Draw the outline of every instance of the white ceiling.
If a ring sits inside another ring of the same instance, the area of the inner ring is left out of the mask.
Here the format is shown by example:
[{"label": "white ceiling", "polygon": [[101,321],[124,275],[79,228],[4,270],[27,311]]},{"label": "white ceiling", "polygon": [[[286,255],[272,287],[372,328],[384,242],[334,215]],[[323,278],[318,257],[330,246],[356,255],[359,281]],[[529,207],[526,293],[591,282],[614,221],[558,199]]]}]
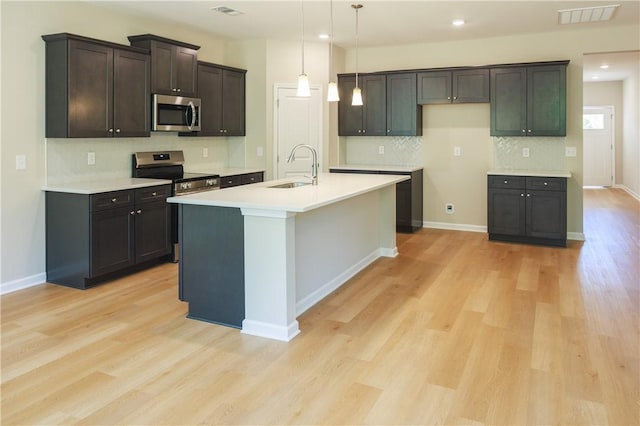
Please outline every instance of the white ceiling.
[{"label": "white ceiling", "polygon": [[[494,1],[467,1],[449,0],[445,1],[333,0],[334,44],[346,48],[353,48],[355,40],[355,13],[350,4],[360,3],[364,6],[359,13],[359,46],[363,47],[495,37],[519,34],[575,30],[587,28],[629,25],[640,25],[640,0],[626,1],[599,0],[543,1],[510,0]],[[330,0],[249,1],[243,0],[168,1],[110,1],[90,0],[98,5],[136,16],[145,16],[164,21],[171,25],[180,24],[206,31],[214,35],[236,40],[267,39],[301,40],[301,4],[304,8],[305,40],[319,41],[318,34],[330,32]],[[557,10],[620,4],[611,20],[606,22],[559,25]],[[609,75],[613,75],[615,59],[622,66],[637,65],[637,55],[630,59],[619,55],[610,58]],[[225,6],[244,13],[237,16],[229,16],[210,10],[217,6]],[[597,69],[603,59],[593,56],[595,68],[587,70],[585,57],[585,77]],[[467,23],[461,28],[452,27],[451,22],[455,19],[464,19]],[[603,76],[600,81],[604,81],[609,77]]]}]

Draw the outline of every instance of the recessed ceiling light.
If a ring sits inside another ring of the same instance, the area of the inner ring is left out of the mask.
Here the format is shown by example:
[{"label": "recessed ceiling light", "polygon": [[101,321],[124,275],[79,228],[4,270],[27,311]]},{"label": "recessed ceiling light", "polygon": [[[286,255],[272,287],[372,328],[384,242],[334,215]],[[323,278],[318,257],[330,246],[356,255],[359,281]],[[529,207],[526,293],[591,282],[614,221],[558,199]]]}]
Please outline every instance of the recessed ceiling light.
[{"label": "recessed ceiling light", "polygon": [[453,20],[452,23],[453,26],[458,26],[456,27],[462,26],[466,23],[465,22],[463,19],[455,19],[457,20]]},{"label": "recessed ceiling light", "polygon": [[571,9],[558,10],[559,24],[572,24],[592,22],[605,21],[610,20],[616,10],[621,5],[618,4],[612,5],[592,7],[577,8]]},{"label": "recessed ceiling light", "polygon": [[243,14],[243,12],[238,11],[225,6],[214,6],[216,7],[212,7],[209,9],[230,16],[235,16]]},{"label": "recessed ceiling light", "polygon": [[319,34],[318,38],[319,37],[321,39],[329,39],[329,35],[327,34]]},{"label": "recessed ceiling light", "polygon": [[608,64],[604,64],[599,67],[602,69],[608,69],[609,67],[609,65]]}]

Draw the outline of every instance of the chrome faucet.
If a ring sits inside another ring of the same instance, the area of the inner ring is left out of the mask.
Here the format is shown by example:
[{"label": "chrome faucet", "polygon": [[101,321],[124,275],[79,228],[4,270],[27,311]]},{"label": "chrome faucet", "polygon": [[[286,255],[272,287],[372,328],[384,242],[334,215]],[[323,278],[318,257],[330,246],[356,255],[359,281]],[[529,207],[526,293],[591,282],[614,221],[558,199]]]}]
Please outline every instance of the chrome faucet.
[{"label": "chrome faucet", "polygon": [[299,144],[294,146],[287,160],[288,163],[295,161],[295,152],[300,148],[306,148],[310,150],[312,154],[312,160],[311,173],[312,173],[311,180],[312,178],[311,185],[318,185],[318,166],[317,153],[315,149],[311,146],[307,144]]}]

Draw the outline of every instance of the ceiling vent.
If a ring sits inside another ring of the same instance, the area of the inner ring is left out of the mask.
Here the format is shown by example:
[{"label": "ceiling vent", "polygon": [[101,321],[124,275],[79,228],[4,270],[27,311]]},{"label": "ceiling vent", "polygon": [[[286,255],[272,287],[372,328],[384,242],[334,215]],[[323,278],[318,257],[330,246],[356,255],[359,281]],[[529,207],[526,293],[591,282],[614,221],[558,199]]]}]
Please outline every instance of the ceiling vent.
[{"label": "ceiling vent", "polygon": [[621,5],[618,4],[614,5],[578,8],[561,10],[558,11],[559,24],[572,24],[607,21],[611,19],[617,8]]},{"label": "ceiling vent", "polygon": [[211,10],[230,16],[235,16],[243,14],[243,12],[238,11],[225,6],[215,6],[217,7],[212,7]]}]

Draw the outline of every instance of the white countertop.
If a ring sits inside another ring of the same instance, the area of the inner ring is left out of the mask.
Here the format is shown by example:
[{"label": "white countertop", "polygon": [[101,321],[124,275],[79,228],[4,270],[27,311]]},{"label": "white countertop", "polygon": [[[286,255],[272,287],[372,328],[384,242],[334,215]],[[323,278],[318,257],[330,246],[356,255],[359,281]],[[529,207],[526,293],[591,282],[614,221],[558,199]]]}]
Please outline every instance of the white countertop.
[{"label": "white countertop", "polygon": [[182,204],[244,208],[249,209],[258,209],[274,211],[304,212],[385,187],[409,179],[408,176],[361,174],[323,173],[318,176],[318,186],[308,185],[295,188],[268,188],[281,183],[299,181],[309,182],[308,178],[298,177],[269,181],[212,191],[203,192],[169,198],[167,202]]},{"label": "white countertop", "polygon": [[571,178],[572,175],[570,171],[556,171],[534,170],[516,170],[498,169],[494,169],[487,172],[488,175],[497,175],[520,176],[545,177],[550,177]]},{"label": "white countertop", "polygon": [[171,184],[172,180],[156,179],[134,178],[121,178],[117,179],[105,179],[93,181],[85,181],[69,182],[57,184],[48,184],[42,187],[42,190],[52,192],[59,192],[81,194],[94,194],[114,191],[148,187],[166,184]]},{"label": "white countertop", "polygon": [[331,166],[328,168],[331,170],[350,170],[373,171],[395,172],[406,173],[411,173],[411,172],[423,169],[423,166],[407,166],[385,165],[367,165],[349,164],[345,164],[347,165]]}]

